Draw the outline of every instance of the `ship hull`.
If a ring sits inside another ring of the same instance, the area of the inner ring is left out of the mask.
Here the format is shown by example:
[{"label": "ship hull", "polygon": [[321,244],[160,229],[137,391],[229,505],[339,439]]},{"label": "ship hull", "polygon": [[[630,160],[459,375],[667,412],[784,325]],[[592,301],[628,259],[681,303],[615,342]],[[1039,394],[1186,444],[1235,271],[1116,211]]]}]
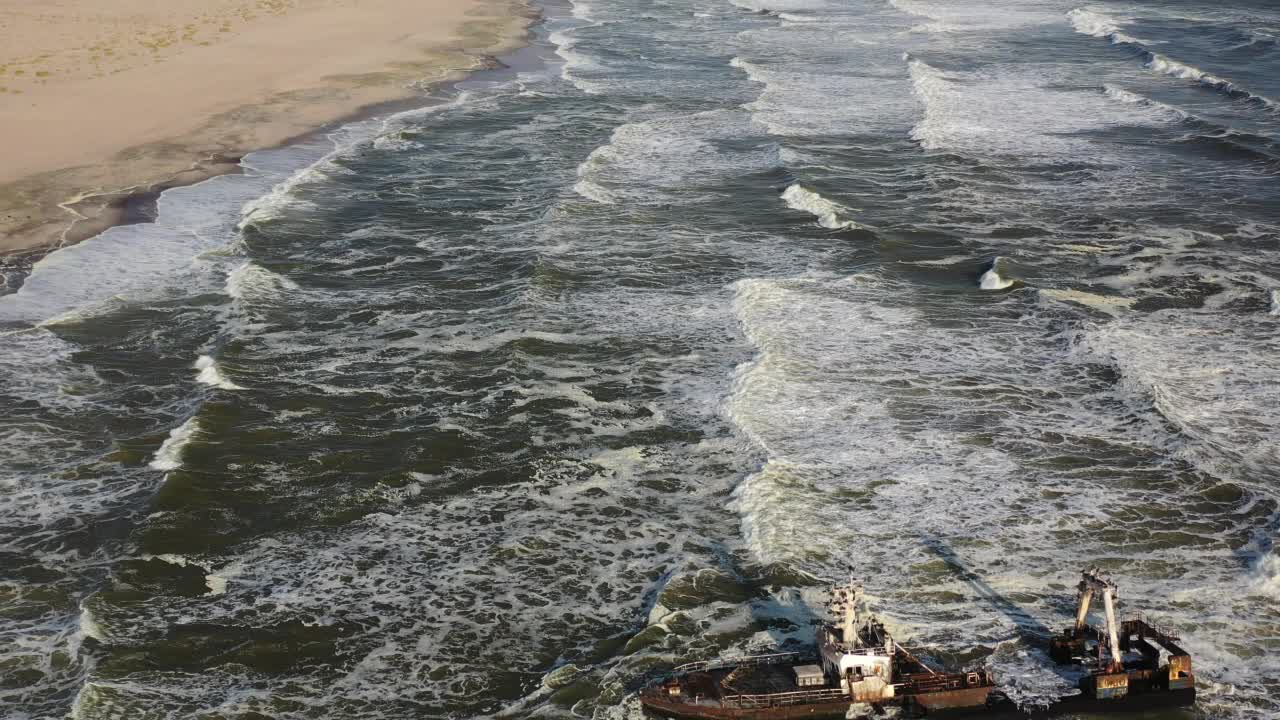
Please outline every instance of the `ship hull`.
[{"label": "ship hull", "polygon": [[748,709],[740,708],[665,701],[658,699],[641,699],[646,714],[652,717],[674,720],[743,720],[748,718],[762,720],[797,720],[801,718],[822,719],[845,718],[850,706],[847,701]]},{"label": "ship hull", "polygon": [[[1025,720],[1057,717],[1070,714],[1125,714],[1192,706],[1197,694],[1194,688],[1137,693],[1118,699],[1098,699],[1079,695],[1062,698],[1048,707],[1022,710],[1009,701],[984,705],[977,697],[962,697],[952,692],[913,697],[917,704],[906,711],[906,717],[929,718],[986,718],[992,720]],[[748,708],[729,707],[713,704],[697,704],[672,700],[655,695],[642,695],[641,700],[645,713],[651,717],[673,720],[798,720],[802,718],[817,720],[846,719],[850,706],[848,701],[816,703],[778,707]]]}]

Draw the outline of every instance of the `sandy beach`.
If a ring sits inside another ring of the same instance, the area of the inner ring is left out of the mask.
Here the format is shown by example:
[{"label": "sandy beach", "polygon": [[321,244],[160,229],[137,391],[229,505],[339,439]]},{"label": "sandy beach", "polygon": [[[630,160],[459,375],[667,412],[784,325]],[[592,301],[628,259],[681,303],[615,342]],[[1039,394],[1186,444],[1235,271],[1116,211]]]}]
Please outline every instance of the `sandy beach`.
[{"label": "sandy beach", "polygon": [[276,145],[376,105],[422,95],[432,86],[483,66],[487,57],[519,45],[533,13],[518,0],[137,0],[0,0],[0,254],[36,252],[88,237],[118,220],[117,206],[129,195],[197,181],[235,168],[235,161],[246,152]]}]

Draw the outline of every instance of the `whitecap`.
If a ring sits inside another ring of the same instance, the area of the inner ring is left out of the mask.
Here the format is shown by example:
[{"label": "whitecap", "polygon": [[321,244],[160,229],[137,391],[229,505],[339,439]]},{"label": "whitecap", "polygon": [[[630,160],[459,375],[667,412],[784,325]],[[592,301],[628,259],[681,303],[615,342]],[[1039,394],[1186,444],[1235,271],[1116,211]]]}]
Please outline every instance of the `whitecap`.
[{"label": "whitecap", "polygon": [[1015,281],[1004,277],[1000,274],[999,269],[1004,259],[998,256],[990,267],[981,277],[979,281],[979,287],[983,290],[1001,290],[1006,289],[1014,285]]},{"label": "whitecap", "polygon": [[840,214],[849,212],[849,209],[827,199],[815,192],[807,189],[797,182],[786,188],[781,197],[789,208],[809,213],[815,216],[822,227],[830,229],[855,229],[860,226],[852,220],[841,219]]},{"label": "whitecap", "polygon": [[747,74],[749,79],[757,83],[766,84],[767,80],[761,68],[739,57],[734,56],[728,64],[732,67],[743,70]]},{"label": "whitecap", "polygon": [[1069,20],[1076,31],[1083,34],[1110,40],[1114,44],[1126,43],[1133,44],[1140,44],[1139,40],[1120,31],[1119,25],[1122,21],[1100,12],[1081,8],[1070,10],[1067,14]]},{"label": "whitecap", "polygon": [[196,418],[192,417],[178,427],[173,429],[156,453],[150,465],[151,468],[162,471],[173,470],[181,466],[182,452],[200,429]]},{"label": "whitecap", "polygon": [[820,16],[808,15],[804,15],[793,13],[781,12],[778,17],[783,20],[788,22],[803,23],[823,22],[825,18]]},{"label": "whitecap", "polygon": [[206,575],[206,586],[209,591],[205,594],[212,596],[225,594],[228,583],[228,579],[224,577],[214,574]]},{"label": "whitecap", "polygon": [[909,261],[901,261],[905,264],[921,266],[948,266],[970,261],[971,257],[962,255],[956,255],[936,259]]},{"label": "whitecap", "polygon": [[549,35],[548,39],[555,47],[555,52],[563,61],[560,70],[560,77],[570,83],[583,92],[589,94],[597,94],[604,89],[602,85],[591,81],[581,76],[579,72],[598,70],[602,69],[601,65],[592,57],[576,49],[578,42],[572,35],[574,27],[561,30],[556,30]]},{"label": "whitecap", "polygon": [[1255,571],[1253,585],[1255,591],[1280,601],[1280,557],[1273,552],[1267,554],[1258,564]]},{"label": "whitecap", "polygon": [[107,637],[105,632],[96,620],[90,608],[82,604],[79,619],[79,632],[82,637],[87,637],[92,638],[100,642],[105,642]]},{"label": "whitecap", "polygon": [[1054,22],[1056,16],[1034,7],[1021,7],[1005,5],[997,7],[981,3],[931,2],[925,0],[890,0],[890,5],[908,15],[927,19],[931,22],[912,27],[910,32],[931,33],[943,33],[1009,29],[1031,25],[1041,25]]},{"label": "whitecap", "polygon": [[1192,80],[1224,93],[1258,103],[1273,111],[1280,107],[1275,100],[1254,93],[1241,87],[1233,81],[1223,78],[1157,53],[1148,53],[1149,57],[1145,65],[1151,70],[1182,79]]},{"label": "whitecap", "polygon": [[601,204],[616,204],[616,198],[608,190],[597,184],[585,179],[576,183],[573,187],[574,192],[585,198]]},{"label": "whitecap", "polygon": [[197,382],[214,387],[227,390],[243,390],[244,388],[227,379],[222,373],[217,363],[211,356],[201,355],[193,366],[200,371],[197,376]]},{"label": "whitecap", "polygon": [[273,299],[300,289],[298,285],[288,278],[272,272],[251,262],[246,262],[228,274],[224,288],[226,294],[237,301]]},{"label": "whitecap", "polygon": [[1153,109],[1170,120],[1186,120],[1191,118],[1190,114],[1174,107],[1154,100],[1111,84],[1104,84],[1103,89],[1105,96],[1124,103]]},{"label": "whitecap", "polygon": [[1085,306],[1114,315],[1132,306],[1135,299],[1117,296],[1110,296],[1070,289],[1042,289],[1038,291],[1041,296],[1053,300],[1069,302]]}]

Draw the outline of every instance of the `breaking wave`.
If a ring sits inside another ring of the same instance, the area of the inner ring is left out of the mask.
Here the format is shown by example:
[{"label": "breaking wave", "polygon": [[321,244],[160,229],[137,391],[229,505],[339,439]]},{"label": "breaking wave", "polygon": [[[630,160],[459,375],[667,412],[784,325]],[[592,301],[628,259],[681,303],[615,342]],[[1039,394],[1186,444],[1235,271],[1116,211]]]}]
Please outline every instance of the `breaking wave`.
[{"label": "breaking wave", "polygon": [[1145,66],[1152,71],[1170,76],[1194,81],[1223,93],[1233,98],[1247,101],[1273,111],[1280,109],[1275,100],[1252,92],[1232,81],[1150,50],[1143,41],[1122,32],[1116,19],[1099,12],[1082,9],[1074,9],[1067,14],[1076,31],[1091,36],[1108,39],[1111,43],[1129,45],[1138,51],[1144,59]]},{"label": "breaking wave", "polygon": [[181,467],[183,452],[199,431],[199,424],[194,416],[181,425],[173,429],[157,451],[150,464],[151,468],[162,471],[169,471]]},{"label": "breaking wave", "polygon": [[820,226],[830,229],[856,229],[860,227],[857,223],[851,220],[842,219],[841,215],[849,213],[849,209],[827,199],[815,192],[805,188],[796,182],[785,189],[781,196],[787,206],[792,209],[810,213],[816,217]]},{"label": "breaking wave", "polygon": [[1004,258],[997,257],[993,262],[988,270],[985,271],[979,280],[979,287],[983,290],[1001,290],[1010,288],[1015,284],[1015,280],[1004,277],[1000,272],[1001,267],[1004,262]]},{"label": "breaking wave", "polygon": [[299,286],[290,279],[266,269],[252,262],[245,262],[227,275],[224,288],[227,295],[238,301],[258,301],[278,299],[282,296],[300,290]]},{"label": "breaking wave", "polygon": [[1273,111],[1280,107],[1275,100],[1252,92],[1241,87],[1237,83],[1212,74],[1195,67],[1182,63],[1157,53],[1146,51],[1149,56],[1146,65],[1151,70],[1175,77],[1193,80],[1223,93],[1231,97],[1247,101]]},{"label": "breaking wave", "polygon": [[1274,551],[1267,554],[1258,564],[1255,571],[1254,586],[1257,591],[1276,600],[1280,600],[1280,558]]},{"label": "breaking wave", "polygon": [[1114,44],[1126,43],[1131,44],[1137,44],[1141,42],[1133,37],[1122,32],[1119,26],[1120,21],[1103,13],[1080,8],[1069,11],[1067,15],[1072,25],[1077,32],[1096,37],[1108,39]]},{"label": "breaking wave", "polygon": [[1186,440],[1181,456],[1209,472],[1242,479],[1266,479],[1280,460],[1280,360],[1268,353],[1243,353],[1238,349],[1275,332],[1270,316],[1221,314],[1209,311],[1164,310],[1142,315],[1132,315],[1085,332],[1078,349],[1117,367],[1132,397],[1148,404]]},{"label": "breaking wave", "polygon": [[1121,102],[1153,109],[1173,120],[1191,120],[1194,116],[1187,112],[1167,104],[1159,102],[1111,84],[1104,84],[1103,91],[1106,96]]},{"label": "breaking wave", "polygon": [[243,390],[244,388],[227,379],[222,373],[217,363],[211,356],[201,355],[197,360],[194,366],[199,372],[196,380],[203,384],[226,390]]}]

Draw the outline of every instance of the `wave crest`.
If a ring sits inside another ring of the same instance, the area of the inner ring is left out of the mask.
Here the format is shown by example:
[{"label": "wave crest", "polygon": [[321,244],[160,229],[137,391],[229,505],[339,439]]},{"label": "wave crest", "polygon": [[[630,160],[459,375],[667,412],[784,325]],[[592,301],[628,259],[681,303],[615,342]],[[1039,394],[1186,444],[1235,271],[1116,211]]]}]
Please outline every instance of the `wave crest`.
[{"label": "wave crest", "polygon": [[1133,44],[1141,43],[1135,38],[1120,31],[1119,25],[1120,21],[1103,13],[1082,8],[1077,8],[1068,12],[1067,17],[1074,28],[1077,32],[1095,37],[1108,39],[1114,44],[1126,43]]},{"label": "wave crest", "polygon": [[193,417],[177,427],[173,429],[157,451],[150,465],[152,469],[163,471],[174,470],[181,466],[182,454],[184,449],[192,440],[199,429],[198,421]]},{"label": "wave crest", "polygon": [[810,213],[816,217],[820,226],[830,229],[857,229],[861,226],[854,221],[841,218],[841,214],[849,212],[848,208],[831,201],[817,193],[803,187],[798,182],[786,188],[781,196],[789,208]]},{"label": "wave crest", "polygon": [[1113,44],[1123,44],[1133,46],[1144,59],[1144,65],[1152,71],[1183,79],[1193,80],[1230,96],[1260,105],[1272,111],[1280,110],[1280,102],[1252,92],[1232,81],[1150,50],[1143,41],[1122,32],[1119,26],[1123,21],[1097,11],[1077,7],[1066,14],[1075,30],[1079,33],[1109,40]]},{"label": "wave crest", "polygon": [[1004,258],[998,256],[993,262],[991,266],[979,279],[979,289],[991,291],[1007,289],[1013,286],[1016,281],[1005,277],[1001,275],[1000,270],[1004,262]]},{"label": "wave crest", "polygon": [[197,360],[194,366],[199,371],[196,382],[226,390],[243,390],[244,388],[227,379],[222,373],[220,368],[212,357],[202,354]]}]

